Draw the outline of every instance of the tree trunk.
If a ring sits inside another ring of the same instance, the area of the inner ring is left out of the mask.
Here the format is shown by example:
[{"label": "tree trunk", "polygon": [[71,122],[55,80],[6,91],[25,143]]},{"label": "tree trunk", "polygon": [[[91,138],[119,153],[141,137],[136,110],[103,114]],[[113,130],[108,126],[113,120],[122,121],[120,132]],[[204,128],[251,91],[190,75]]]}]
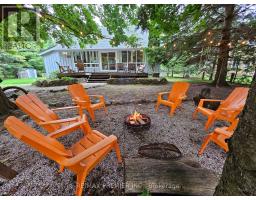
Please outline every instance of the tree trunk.
[{"label": "tree trunk", "polygon": [[15,109],[15,108],[5,95],[3,91],[2,90],[1,86],[0,89],[0,117],[10,114],[11,110],[14,109]]},{"label": "tree trunk", "polygon": [[211,72],[209,79],[210,80],[214,79],[213,78],[213,76],[215,69],[217,61],[217,53],[214,58]]},{"label": "tree trunk", "polygon": [[256,111],[255,107],[256,99],[256,80],[254,80],[247,99],[244,110],[240,118],[240,121],[237,129],[228,143],[230,151],[225,162],[222,174],[220,181],[215,191],[214,195],[230,195],[234,196],[239,195],[256,195],[256,137],[256,125],[255,121],[256,117]]},{"label": "tree trunk", "polygon": [[256,81],[256,67],[254,73],[253,77],[252,82]]},{"label": "tree trunk", "polygon": [[205,70],[202,74],[202,80],[204,80],[205,74]]},{"label": "tree trunk", "polygon": [[230,43],[230,33],[232,25],[232,22],[234,18],[234,7],[236,7],[232,4],[228,4],[230,5],[225,5],[225,15],[224,26],[222,30],[222,38],[221,42],[218,56],[217,71],[215,75],[215,80],[214,78],[213,84],[216,86],[227,86],[228,84],[226,81],[227,72],[227,68],[229,55],[230,48],[228,44]]}]

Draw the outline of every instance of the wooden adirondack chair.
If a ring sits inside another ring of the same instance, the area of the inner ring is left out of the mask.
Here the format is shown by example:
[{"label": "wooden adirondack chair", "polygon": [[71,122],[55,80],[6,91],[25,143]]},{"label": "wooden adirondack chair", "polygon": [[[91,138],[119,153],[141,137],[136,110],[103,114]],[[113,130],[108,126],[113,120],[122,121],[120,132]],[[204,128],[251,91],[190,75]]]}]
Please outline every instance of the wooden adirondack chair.
[{"label": "wooden adirondack chair", "polygon": [[82,123],[80,119],[81,117],[68,118],[64,119],[60,119],[56,113],[54,111],[64,110],[77,108],[77,106],[73,106],[54,109],[49,109],[48,106],[43,103],[36,95],[32,93],[28,93],[28,94],[20,96],[16,99],[16,104],[22,111],[28,115],[40,126],[41,126],[50,133],[54,132],[59,133],[57,132],[62,131],[66,130],[68,134],[69,132],[72,131],[71,127],[75,128],[81,125]]},{"label": "wooden adirondack chair", "polygon": [[227,152],[229,151],[228,145],[226,141],[226,139],[230,138],[233,135],[234,131],[237,127],[239,120],[238,118],[232,122],[231,126],[228,127],[216,128],[213,132],[206,136],[202,145],[198,153],[198,155],[202,155],[202,154],[210,141],[214,142],[215,143],[222,148]]},{"label": "wooden adirondack chair", "polygon": [[[76,195],[82,195],[84,183],[86,178],[89,173],[99,162],[103,160],[108,153],[112,150],[115,150],[119,164],[122,162],[120,151],[116,136],[112,135],[108,137],[95,130],[91,130],[90,126],[83,116],[81,127],[82,131],[86,132],[85,136],[79,141],[73,145],[70,149],[66,149],[58,140],[49,136],[51,135],[46,136],[33,129],[15,117],[11,116],[5,120],[4,125],[7,129],[12,135],[30,146],[56,162],[61,166],[59,172],[63,172],[64,168],[68,168],[76,174],[77,178],[76,191]],[[80,129],[80,127],[76,127],[76,129]],[[59,133],[61,136],[62,134],[60,131]]]},{"label": "wooden adirondack chair", "polygon": [[[242,111],[246,101],[249,89],[249,88],[240,87],[236,87],[232,92],[225,100],[207,99],[201,99],[198,106],[194,112],[193,115],[194,120],[197,116],[197,113],[200,112],[208,117],[208,120],[205,125],[205,130],[207,130],[211,127],[215,120],[222,120],[227,121],[231,123],[233,123],[233,122],[241,112]],[[222,102],[216,111],[208,109],[203,107],[203,105],[205,101],[213,101],[211,102],[217,101]]]},{"label": "wooden adirondack chair", "polygon": [[[171,117],[174,113],[176,109],[176,108],[180,106],[182,102],[182,100],[186,98],[186,93],[189,88],[190,84],[186,82],[178,82],[174,83],[170,92],[162,92],[158,94],[157,102],[155,108],[157,112],[159,107],[162,104],[166,106],[170,107],[170,115]],[[169,94],[167,100],[165,100],[161,97],[165,94]]]},{"label": "wooden adirondack chair", "polygon": [[[73,102],[75,102],[79,108],[79,113],[81,117],[83,115],[83,111],[84,109],[87,110],[92,120],[95,121],[95,115],[94,111],[99,109],[104,108],[105,112],[107,112],[106,108],[105,103],[104,97],[100,95],[88,95],[84,87],[80,84],[74,84],[68,86],[68,90],[72,98]],[[94,97],[100,100],[99,101],[98,103],[92,103],[90,97]]]}]

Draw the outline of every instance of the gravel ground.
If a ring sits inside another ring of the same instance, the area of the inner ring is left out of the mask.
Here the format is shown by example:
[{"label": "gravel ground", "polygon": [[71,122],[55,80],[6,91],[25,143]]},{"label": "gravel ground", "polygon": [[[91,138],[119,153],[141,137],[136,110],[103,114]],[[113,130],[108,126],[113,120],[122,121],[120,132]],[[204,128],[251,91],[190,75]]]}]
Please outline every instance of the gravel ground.
[{"label": "gravel ground", "polygon": [[[170,90],[171,84],[161,86],[151,86],[131,85],[121,86],[107,85],[103,87],[93,88],[88,89],[88,94],[100,94],[105,96],[108,105],[108,112],[107,116],[103,111],[96,111],[96,122],[90,122],[91,126],[101,132],[107,135],[113,134],[118,137],[123,157],[126,158],[138,157],[138,148],[142,145],[155,142],[166,142],[174,144],[181,150],[183,156],[198,162],[201,166],[212,170],[219,174],[221,174],[226,155],[220,148],[213,144],[209,144],[204,154],[200,157],[196,156],[201,144],[203,136],[207,134],[203,128],[206,118],[199,114],[198,120],[192,120],[192,113],[195,108],[191,99],[206,85],[192,85],[188,93],[188,100],[184,101],[181,108],[177,110],[176,114],[170,118],[168,108],[161,106],[157,114],[154,110],[154,105],[158,92]],[[70,171],[66,170],[60,174],[57,172],[58,168],[57,164],[27,146],[16,139],[9,135],[7,131],[2,131],[0,135],[0,160],[20,173],[10,181],[0,179],[0,195],[74,195],[75,185],[74,177]],[[123,195],[124,191],[123,187],[124,181],[124,169],[123,165],[118,165],[115,154],[111,152],[90,174],[86,180],[85,195]],[[127,130],[123,123],[124,117],[128,114],[132,113],[135,109],[142,113],[148,114],[151,118],[152,124],[149,130],[136,133]],[[67,91],[54,92],[38,91],[37,94],[44,102],[54,107],[70,105],[72,103]],[[82,137],[82,133],[78,131],[60,139],[67,147]],[[230,88],[212,88],[212,97],[224,99],[232,89]],[[75,111],[71,112],[59,112],[60,117],[70,117],[76,115]],[[37,126],[29,118],[24,118],[25,121],[38,130],[44,132],[41,128]],[[223,126],[223,123],[217,122],[214,126]]]}]

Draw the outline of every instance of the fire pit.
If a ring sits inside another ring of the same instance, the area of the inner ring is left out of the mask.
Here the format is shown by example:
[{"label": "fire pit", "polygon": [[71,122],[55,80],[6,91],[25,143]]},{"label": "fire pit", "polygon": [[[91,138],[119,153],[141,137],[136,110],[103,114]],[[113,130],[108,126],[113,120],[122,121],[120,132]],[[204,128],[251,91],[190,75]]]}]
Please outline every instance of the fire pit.
[{"label": "fire pit", "polygon": [[127,127],[132,129],[134,130],[149,129],[151,124],[151,120],[150,117],[145,114],[138,113],[136,110],[134,113],[126,116],[125,119],[125,123]]}]

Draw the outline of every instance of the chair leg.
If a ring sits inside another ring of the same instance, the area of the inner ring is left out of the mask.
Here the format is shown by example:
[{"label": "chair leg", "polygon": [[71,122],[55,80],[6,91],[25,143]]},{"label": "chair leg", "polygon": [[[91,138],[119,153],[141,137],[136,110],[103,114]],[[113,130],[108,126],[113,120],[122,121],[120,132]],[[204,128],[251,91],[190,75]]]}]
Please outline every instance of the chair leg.
[{"label": "chair leg", "polygon": [[160,104],[160,102],[158,100],[155,107],[155,111],[157,112],[159,108]]},{"label": "chair leg", "polygon": [[120,149],[118,142],[117,141],[114,145],[114,147],[118,161],[118,163],[122,163],[122,159]]},{"label": "chair leg", "polygon": [[84,185],[87,173],[85,172],[80,173],[82,174],[77,174],[77,178],[76,189],[76,195],[78,196],[82,196]]},{"label": "chair leg", "polygon": [[173,116],[174,113],[176,109],[176,106],[174,105],[173,104],[170,108],[170,110],[169,115],[172,116]]},{"label": "chair leg", "polygon": [[200,149],[198,153],[199,156],[201,156],[208,144],[211,140],[211,137],[213,133],[209,134],[208,136],[206,136]]}]

